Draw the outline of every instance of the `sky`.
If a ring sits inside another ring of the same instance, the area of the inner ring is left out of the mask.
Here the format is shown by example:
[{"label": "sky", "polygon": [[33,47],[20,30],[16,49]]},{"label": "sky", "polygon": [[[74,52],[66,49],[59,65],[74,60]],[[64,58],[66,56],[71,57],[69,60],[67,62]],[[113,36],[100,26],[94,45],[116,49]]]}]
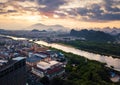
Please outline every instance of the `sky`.
[{"label": "sky", "polygon": [[23,29],[30,26],[34,24],[41,23],[47,25],[54,25],[58,24],[69,28],[74,28],[78,29],[87,28],[94,28],[99,27],[97,28],[112,27],[110,28],[115,27],[120,28],[120,0],[0,0],[0,29],[13,29],[17,30]]}]

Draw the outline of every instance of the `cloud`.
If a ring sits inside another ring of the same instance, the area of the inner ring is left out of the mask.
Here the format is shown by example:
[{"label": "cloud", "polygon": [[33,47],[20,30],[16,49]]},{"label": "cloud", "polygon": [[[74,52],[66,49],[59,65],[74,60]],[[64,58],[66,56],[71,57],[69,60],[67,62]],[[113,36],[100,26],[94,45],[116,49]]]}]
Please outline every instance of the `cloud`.
[{"label": "cloud", "polygon": [[0,14],[4,14],[11,13],[16,13],[18,11],[14,10],[10,10],[4,11],[1,9],[0,10]]},{"label": "cloud", "polygon": [[[22,14],[27,15],[27,13],[32,14],[34,13],[43,15],[44,16],[50,17],[54,15],[59,16],[59,18],[71,18],[76,20],[93,21],[105,21],[120,20],[120,5],[119,7],[120,0],[98,0],[93,3],[91,2],[87,2],[83,0],[80,1],[82,2],[79,2],[79,0],[76,2],[73,0],[6,0],[3,2],[0,1],[0,14],[7,14],[8,12],[8,16],[11,13],[18,13],[22,15]],[[11,6],[15,9],[10,9],[9,6]],[[78,3],[76,7],[75,3]],[[73,1],[74,3],[72,7],[72,5]],[[84,7],[83,5],[84,3]]]},{"label": "cloud", "polygon": [[105,0],[104,3],[105,9],[112,12],[120,12],[120,7],[118,7],[116,6],[120,4],[120,0]]},{"label": "cloud", "polygon": [[[6,0],[6,2],[4,3],[0,3],[1,6],[0,7],[1,8],[5,10],[8,6],[12,6],[19,12],[26,13],[28,11],[34,12],[38,12],[42,14],[42,15],[53,16],[54,15],[54,11],[59,9],[60,6],[68,2],[66,1],[68,0]],[[8,12],[11,13],[13,12]],[[5,13],[7,13],[6,11]],[[4,14],[3,12],[2,14]],[[60,15],[62,15],[61,13]]]},{"label": "cloud", "polygon": [[47,12],[51,12],[52,10],[52,12],[56,10],[62,5],[68,2],[65,0],[35,0],[38,5],[44,5],[44,7],[42,9],[40,6],[39,11]]},{"label": "cloud", "polygon": [[120,20],[120,8],[118,7],[117,6],[117,5],[120,1],[114,0],[106,0],[100,4],[93,4],[85,8],[77,8],[77,11],[78,15],[82,16],[83,18],[83,20],[92,21],[103,21],[116,20]]},{"label": "cloud", "polygon": [[4,3],[8,2],[8,0],[0,0],[0,3]]}]

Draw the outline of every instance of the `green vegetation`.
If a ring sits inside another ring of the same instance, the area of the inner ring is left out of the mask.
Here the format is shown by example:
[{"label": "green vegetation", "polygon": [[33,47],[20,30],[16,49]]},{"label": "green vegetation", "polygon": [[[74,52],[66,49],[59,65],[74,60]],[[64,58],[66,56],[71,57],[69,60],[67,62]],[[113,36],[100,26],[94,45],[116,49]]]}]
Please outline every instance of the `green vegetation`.
[{"label": "green vegetation", "polygon": [[61,43],[63,44],[72,46],[78,49],[84,50],[90,52],[101,54],[106,55],[112,55],[114,57],[119,57],[120,55],[120,44],[107,43],[103,42],[105,43],[99,42],[84,41],[76,40],[76,41],[62,42]]},{"label": "green vegetation", "polygon": [[100,31],[90,30],[84,29],[79,31],[72,29],[70,33],[71,36],[79,37],[83,37],[84,38],[88,41],[102,42],[106,42],[111,41],[112,42],[116,41],[116,36],[111,35],[107,33]]},{"label": "green vegetation", "polygon": [[96,61],[92,61],[88,60],[87,59],[80,56],[75,55],[70,53],[65,53],[66,58],[67,56],[68,62],[68,63],[65,69],[66,69],[67,76],[67,80],[65,81],[72,81],[73,84],[71,85],[109,85],[114,84],[109,80],[110,76],[109,73],[110,69],[104,66],[105,64],[100,63]]},{"label": "green vegetation", "polygon": [[[56,77],[58,78],[53,78],[50,82],[49,84],[48,83],[44,84],[46,83],[43,84],[47,85],[120,85],[120,83],[115,83],[111,82],[110,77],[110,76],[109,72],[112,71],[113,71],[113,70],[107,67],[106,68],[104,63],[102,63],[95,61],[89,60],[81,56],[75,55],[71,53],[66,53],[62,51],[67,59],[67,63],[68,62],[65,68],[66,72],[65,76],[62,78]],[[46,81],[48,80],[43,80]]]}]

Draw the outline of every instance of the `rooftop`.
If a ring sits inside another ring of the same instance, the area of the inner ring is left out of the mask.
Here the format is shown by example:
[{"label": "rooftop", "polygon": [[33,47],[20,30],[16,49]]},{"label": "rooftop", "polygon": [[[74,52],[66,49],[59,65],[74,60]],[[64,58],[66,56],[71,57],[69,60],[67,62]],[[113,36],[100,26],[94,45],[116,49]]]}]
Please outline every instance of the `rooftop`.
[{"label": "rooftop", "polygon": [[17,60],[18,61],[26,58],[24,57],[17,57],[15,58],[11,59],[13,60]]},{"label": "rooftop", "polygon": [[51,67],[52,66],[59,64],[61,64],[59,62],[55,61],[54,62],[53,60],[48,62],[40,61],[37,65],[37,67],[41,69],[45,70]]},{"label": "rooftop", "polygon": [[27,58],[26,61],[31,63],[38,62],[42,59],[41,57],[37,56],[34,56]]},{"label": "rooftop", "polygon": [[22,57],[17,57],[15,58],[14,58],[8,61],[9,60],[4,60],[0,59],[0,72],[7,68],[8,68],[12,65],[18,61],[19,61],[21,60],[26,58]]},{"label": "rooftop", "polygon": [[33,54],[42,58],[46,58],[48,56],[46,54],[42,53],[35,53],[37,54]]}]

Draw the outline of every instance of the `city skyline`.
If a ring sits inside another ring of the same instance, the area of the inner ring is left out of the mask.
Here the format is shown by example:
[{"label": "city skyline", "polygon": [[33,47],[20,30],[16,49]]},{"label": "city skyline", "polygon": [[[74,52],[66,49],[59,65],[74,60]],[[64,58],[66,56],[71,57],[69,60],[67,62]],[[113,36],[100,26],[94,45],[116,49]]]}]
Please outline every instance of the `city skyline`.
[{"label": "city skyline", "polygon": [[106,27],[115,27],[120,28],[120,24],[119,26],[120,20],[120,7],[119,5],[120,1],[118,0],[0,0],[0,28],[5,29],[22,29],[30,26],[37,23],[41,23],[47,25],[54,25],[58,24],[69,28],[79,28],[77,29],[86,28],[91,28],[97,27],[101,28]]}]

